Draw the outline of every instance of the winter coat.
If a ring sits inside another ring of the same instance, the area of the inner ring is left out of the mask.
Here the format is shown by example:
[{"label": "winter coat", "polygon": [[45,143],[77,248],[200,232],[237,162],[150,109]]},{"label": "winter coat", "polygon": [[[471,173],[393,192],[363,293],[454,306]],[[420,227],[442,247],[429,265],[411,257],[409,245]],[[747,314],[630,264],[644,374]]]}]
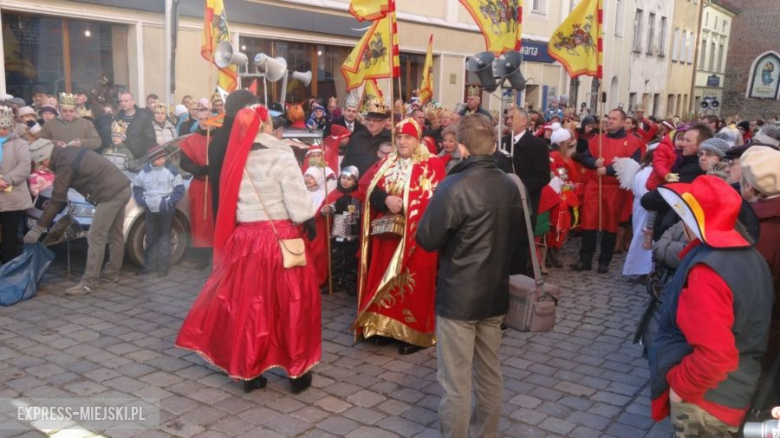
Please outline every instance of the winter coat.
[{"label": "winter coat", "polygon": [[683,221],[680,221],[665,231],[661,237],[653,246],[653,251],[654,259],[668,268],[675,269],[680,265],[681,260],[679,255],[688,243],[684,231]]},{"label": "winter coat", "polygon": [[171,214],[175,213],[176,205],[183,197],[185,190],[182,177],[175,167],[168,163],[159,167],[148,164],[136,176],[132,186],[134,199],[139,206],[146,207],[151,213],[166,213]]},{"label": "winter coat", "polygon": [[417,243],[426,251],[439,251],[438,285],[436,291],[436,314],[446,318],[460,320],[477,320],[507,314],[509,302],[509,280],[511,259],[517,246],[527,243],[527,235],[518,187],[499,167],[495,159],[489,156],[474,156],[463,161],[439,184],[419,224],[416,236]]},{"label": "winter coat", "polygon": [[161,125],[155,121],[152,122],[155,131],[156,141],[158,145],[162,145],[172,140],[178,136],[176,129],[173,124],[169,120],[165,120],[161,127]]},{"label": "winter coat", "polygon": [[79,139],[82,147],[94,150],[98,149],[101,145],[102,141],[92,122],[83,118],[77,118],[69,123],[59,118],[55,118],[44,124],[42,129],[39,134],[39,138],[43,138],[51,140],[56,146],[57,142],[61,142],[68,143],[75,139]]},{"label": "winter coat", "polygon": [[37,224],[43,227],[48,227],[52,222],[54,218],[66,205],[68,198],[68,191],[71,187],[84,196],[87,201],[95,205],[112,200],[121,192],[128,188],[130,182],[127,176],[112,163],[94,151],[81,147],[70,146],[66,147],[55,147],[52,153],[50,167],[56,175],[52,190],[52,196],[44,210]]},{"label": "winter coat", "polygon": [[[152,118],[148,111],[143,111],[136,104],[134,117],[126,132],[126,139],[125,144],[135,157],[142,157],[146,155],[148,149],[155,144],[157,140],[154,128],[152,125]],[[114,118],[115,122],[120,120],[125,121],[125,111],[123,110],[118,112]]]},{"label": "winter coat", "polygon": [[[776,293],[780,293],[780,197],[775,197],[755,202],[750,205],[758,218],[760,226],[760,236],[758,241],[755,246],[758,251],[763,255],[769,265],[772,272],[774,286]],[[780,305],[780,301],[776,300],[776,305]]]},{"label": "winter coat", "polygon": [[113,115],[111,114],[105,113],[100,115],[95,119],[93,123],[101,139],[101,147],[97,150],[101,152],[112,145],[112,138],[111,140],[112,129]]},{"label": "winter coat", "polygon": [[0,191],[0,212],[18,211],[22,211],[32,207],[31,198],[27,183],[27,178],[30,173],[30,167],[31,160],[29,150],[29,144],[23,139],[13,134],[11,134],[2,146],[2,158],[0,162],[0,178],[8,183],[12,185],[11,192]]},{"label": "winter coat", "polygon": [[377,153],[380,144],[387,142],[391,142],[391,134],[389,130],[385,129],[373,137],[368,130],[354,132],[350,137],[350,141],[346,148],[346,153],[344,159],[341,164],[342,169],[352,164],[357,167],[361,176],[365,175],[368,169],[379,160]]}]

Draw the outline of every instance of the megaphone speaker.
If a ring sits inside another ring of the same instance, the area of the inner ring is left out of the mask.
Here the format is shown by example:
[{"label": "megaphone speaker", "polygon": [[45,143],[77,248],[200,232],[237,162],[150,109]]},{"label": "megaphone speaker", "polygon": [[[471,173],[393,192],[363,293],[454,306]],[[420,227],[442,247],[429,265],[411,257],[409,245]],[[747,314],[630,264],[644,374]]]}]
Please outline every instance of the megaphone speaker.
[{"label": "megaphone speaker", "polygon": [[491,66],[495,58],[494,54],[490,52],[481,52],[469,58],[466,66],[467,70],[475,74],[478,78],[483,88],[489,92],[495,91],[498,85],[491,70]]},{"label": "megaphone speaker", "polygon": [[309,86],[312,80],[312,74],[311,70],[306,72],[293,72],[291,76],[292,76],[292,78],[299,81],[303,83],[304,86]]},{"label": "megaphone speaker", "polygon": [[700,105],[702,109],[708,109],[710,106],[710,102],[707,100],[703,100]]},{"label": "megaphone speaker", "polygon": [[215,64],[220,68],[224,68],[233,65],[246,65],[248,61],[247,56],[243,53],[236,51],[230,41],[222,41],[217,46],[214,56]]},{"label": "megaphone speaker", "polygon": [[493,76],[501,78],[501,82],[505,79],[508,81],[512,89],[517,90],[523,90],[525,87],[525,80],[520,70],[520,65],[522,57],[520,53],[516,51],[511,51],[503,54],[492,62],[492,68]]},{"label": "megaphone speaker", "polygon": [[718,100],[713,100],[710,104],[711,108],[716,109],[720,106],[718,105],[720,105]]}]

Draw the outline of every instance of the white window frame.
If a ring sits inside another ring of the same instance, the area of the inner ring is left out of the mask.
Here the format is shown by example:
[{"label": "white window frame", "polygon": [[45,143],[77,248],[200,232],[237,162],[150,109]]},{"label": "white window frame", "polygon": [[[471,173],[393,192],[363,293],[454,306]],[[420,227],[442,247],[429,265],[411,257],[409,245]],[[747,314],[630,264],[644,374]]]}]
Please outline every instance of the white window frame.
[{"label": "white window frame", "polygon": [[658,57],[666,57],[666,51],[667,25],[667,17],[663,16],[661,17],[660,26],[659,44]]},{"label": "white window frame", "polygon": [[[530,0],[531,6],[531,13],[541,16],[547,16],[548,8],[548,0]],[[535,6],[536,3],[536,8]]]},{"label": "white window frame", "polygon": [[656,14],[651,12],[648,18],[648,33],[646,53],[653,56],[654,52],[655,24]]},{"label": "white window frame", "polygon": [[672,61],[679,61],[680,52],[681,28],[675,28],[672,43]]},{"label": "white window frame", "polygon": [[624,4],[623,0],[616,0],[615,6],[615,21],[614,19],[615,26],[614,35],[617,37],[623,37],[623,8]]},{"label": "white window frame", "polygon": [[643,9],[636,9],[634,24],[634,30],[633,51],[636,53],[641,53],[642,47],[643,21]]}]

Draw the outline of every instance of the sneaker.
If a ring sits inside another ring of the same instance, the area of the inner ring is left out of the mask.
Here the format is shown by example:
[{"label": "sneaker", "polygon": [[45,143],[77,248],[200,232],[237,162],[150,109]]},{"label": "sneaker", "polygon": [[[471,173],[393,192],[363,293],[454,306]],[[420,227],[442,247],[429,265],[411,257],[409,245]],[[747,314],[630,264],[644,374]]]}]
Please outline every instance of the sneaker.
[{"label": "sneaker", "polygon": [[74,296],[83,295],[93,292],[98,288],[90,286],[82,281],[77,284],[77,285],[67,289],[66,294]]},{"label": "sneaker", "polygon": [[118,283],[120,277],[118,273],[114,274],[102,274],[99,281],[101,282],[114,283]]}]

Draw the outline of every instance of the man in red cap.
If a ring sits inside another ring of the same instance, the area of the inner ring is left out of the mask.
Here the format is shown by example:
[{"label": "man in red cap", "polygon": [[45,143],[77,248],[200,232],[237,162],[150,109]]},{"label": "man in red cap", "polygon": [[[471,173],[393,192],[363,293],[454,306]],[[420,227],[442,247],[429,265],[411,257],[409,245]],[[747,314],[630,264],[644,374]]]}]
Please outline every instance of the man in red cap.
[{"label": "man in red cap", "polygon": [[662,186],[657,189],[668,204],[682,219],[689,244],[681,253],[682,262],[666,288],[658,331],[649,351],[653,419],[659,421],[671,414],[676,436],[729,436],[737,433],[748,409],[761,372],[761,358],[766,352],[774,291],[770,271],[761,255],[735,228],[741,205],[741,198],[728,184],[714,176],[705,175],[698,178],[692,183],[678,183]]}]

